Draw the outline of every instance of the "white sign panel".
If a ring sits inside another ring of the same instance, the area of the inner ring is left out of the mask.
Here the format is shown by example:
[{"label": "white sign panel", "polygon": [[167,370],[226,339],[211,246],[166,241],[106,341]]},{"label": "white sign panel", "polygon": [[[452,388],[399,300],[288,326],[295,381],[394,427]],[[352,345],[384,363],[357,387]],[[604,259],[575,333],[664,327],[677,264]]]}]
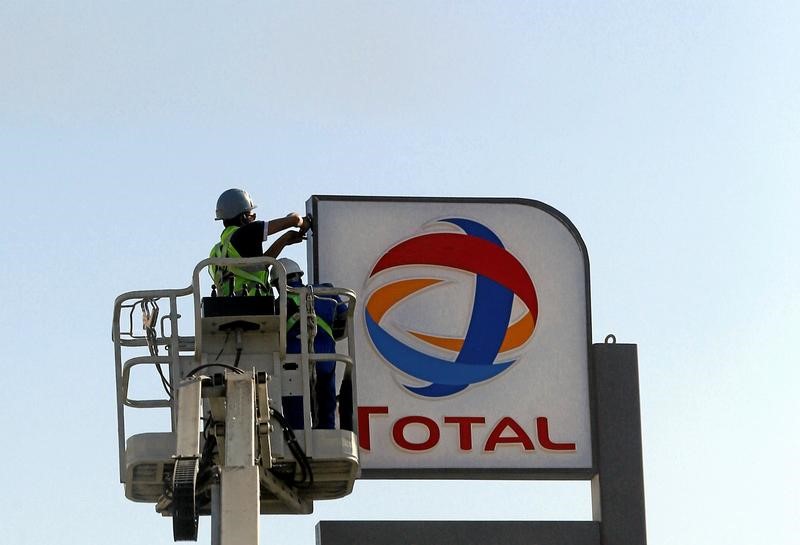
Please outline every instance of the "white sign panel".
[{"label": "white sign panel", "polygon": [[353,289],[358,297],[355,328],[359,441],[363,474],[367,477],[485,478],[499,476],[518,478],[587,476],[593,467],[588,362],[590,331],[588,263],[585,248],[575,228],[562,214],[539,202],[517,199],[469,199],[315,196],[306,204],[315,224],[309,264],[315,280]]}]

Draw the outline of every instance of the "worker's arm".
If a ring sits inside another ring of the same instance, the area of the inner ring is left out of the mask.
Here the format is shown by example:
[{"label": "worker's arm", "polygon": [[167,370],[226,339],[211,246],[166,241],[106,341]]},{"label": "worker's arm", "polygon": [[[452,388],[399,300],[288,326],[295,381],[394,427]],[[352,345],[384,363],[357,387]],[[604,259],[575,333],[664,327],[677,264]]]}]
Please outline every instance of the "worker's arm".
[{"label": "worker's arm", "polygon": [[301,232],[307,231],[310,227],[310,222],[308,218],[301,216],[298,212],[293,212],[286,216],[286,217],[270,220],[267,225],[266,234],[269,235],[292,228],[300,228]]},{"label": "worker's arm", "polygon": [[264,254],[266,257],[276,258],[280,253],[284,247],[301,242],[304,238],[304,234],[300,231],[290,230],[281,235],[276,241],[271,244]]}]

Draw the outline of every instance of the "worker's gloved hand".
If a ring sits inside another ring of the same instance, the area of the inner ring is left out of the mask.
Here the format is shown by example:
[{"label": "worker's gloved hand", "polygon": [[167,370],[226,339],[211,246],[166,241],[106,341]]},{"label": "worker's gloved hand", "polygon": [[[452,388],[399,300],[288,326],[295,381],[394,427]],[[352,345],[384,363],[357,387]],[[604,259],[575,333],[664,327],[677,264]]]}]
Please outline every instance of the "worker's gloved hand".
[{"label": "worker's gloved hand", "polygon": [[281,238],[284,239],[286,245],[290,245],[295,244],[302,242],[305,238],[304,231],[289,230],[284,233]]},{"label": "worker's gloved hand", "polygon": [[300,225],[299,225],[301,233],[304,233],[313,228],[312,220],[312,216],[311,215],[307,215],[303,217],[302,217],[301,221],[302,220]]},{"label": "worker's gloved hand", "polygon": [[293,218],[296,222],[294,226],[298,228],[303,232],[308,231],[312,226],[311,216],[302,216],[296,212],[292,212],[287,214],[287,218]]}]

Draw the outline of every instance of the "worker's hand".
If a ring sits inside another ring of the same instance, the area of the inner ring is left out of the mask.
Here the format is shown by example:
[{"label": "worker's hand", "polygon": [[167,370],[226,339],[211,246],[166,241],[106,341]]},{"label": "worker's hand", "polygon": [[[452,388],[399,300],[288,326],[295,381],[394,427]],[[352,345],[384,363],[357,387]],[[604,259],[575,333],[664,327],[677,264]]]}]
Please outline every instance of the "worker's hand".
[{"label": "worker's hand", "polygon": [[285,217],[290,218],[294,220],[292,227],[302,227],[303,222],[303,218],[299,213],[295,212],[291,212]]},{"label": "worker's hand", "polygon": [[310,216],[302,216],[296,212],[292,212],[287,215],[287,218],[292,218],[294,221],[294,225],[291,227],[296,227],[300,229],[301,232],[306,232],[312,227],[311,218]]},{"label": "worker's hand", "polygon": [[306,232],[310,229],[312,228],[312,223],[311,216],[308,216],[308,215],[301,218],[301,222],[300,229],[301,233],[305,233]]},{"label": "worker's hand", "polygon": [[263,254],[268,257],[276,258],[286,246],[299,243],[306,239],[302,232],[294,230],[286,230]]},{"label": "worker's hand", "polygon": [[304,232],[292,230],[290,230],[285,233],[281,237],[285,242],[286,245],[290,245],[299,243],[305,240]]}]

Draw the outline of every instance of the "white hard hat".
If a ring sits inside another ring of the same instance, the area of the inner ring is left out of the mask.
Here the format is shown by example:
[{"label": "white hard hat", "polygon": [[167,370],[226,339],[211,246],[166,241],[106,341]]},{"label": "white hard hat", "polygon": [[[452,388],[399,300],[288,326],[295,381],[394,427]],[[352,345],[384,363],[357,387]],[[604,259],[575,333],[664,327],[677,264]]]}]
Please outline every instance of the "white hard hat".
[{"label": "white hard hat", "polygon": [[[286,258],[280,258],[276,261],[285,269],[286,276],[288,277],[294,274],[298,275],[302,277],[304,273],[298,264],[293,260]],[[274,285],[278,278],[277,267],[272,267],[269,276],[270,284]]]},{"label": "white hard hat", "polygon": [[216,220],[222,220],[231,219],[243,213],[252,211],[256,206],[250,196],[245,190],[233,188],[229,189],[222,193],[218,199],[216,207]]}]

